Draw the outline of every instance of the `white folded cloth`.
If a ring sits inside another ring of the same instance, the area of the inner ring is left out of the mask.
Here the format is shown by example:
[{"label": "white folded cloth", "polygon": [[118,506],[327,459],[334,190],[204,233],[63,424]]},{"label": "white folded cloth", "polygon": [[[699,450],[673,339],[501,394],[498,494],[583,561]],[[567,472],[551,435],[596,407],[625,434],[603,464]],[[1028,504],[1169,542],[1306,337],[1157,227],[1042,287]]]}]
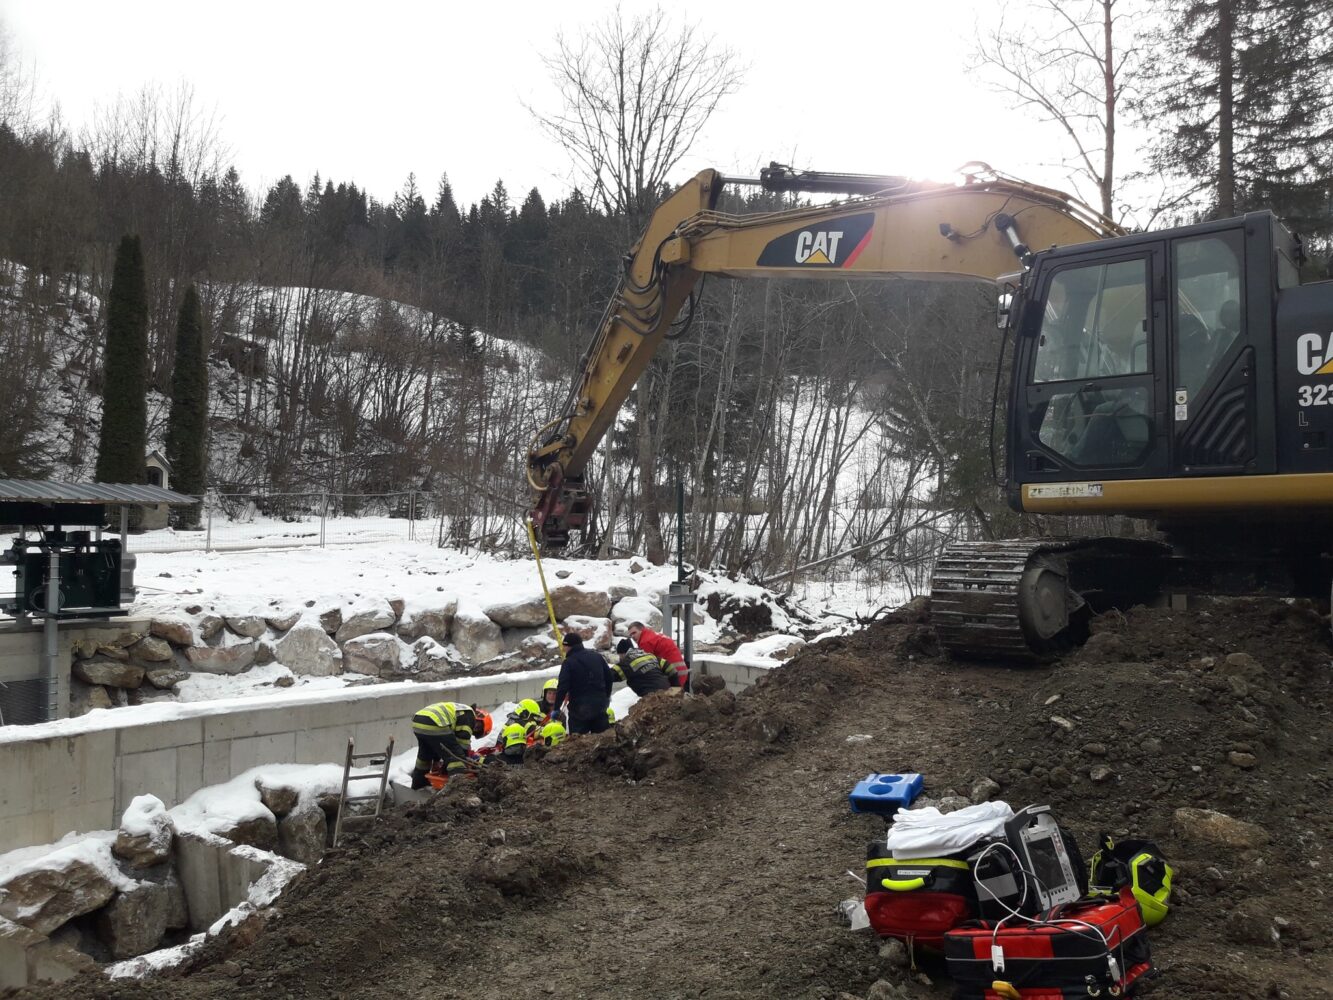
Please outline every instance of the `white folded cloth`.
[{"label": "white folded cloth", "polygon": [[1004,801],[991,801],[944,814],[936,808],[900,809],[895,815],[887,836],[887,847],[894,858],[906,860],[949,855],[966,849],[982,839],[1003,836],[1005,823],[1014,816],[1013,809]]}]

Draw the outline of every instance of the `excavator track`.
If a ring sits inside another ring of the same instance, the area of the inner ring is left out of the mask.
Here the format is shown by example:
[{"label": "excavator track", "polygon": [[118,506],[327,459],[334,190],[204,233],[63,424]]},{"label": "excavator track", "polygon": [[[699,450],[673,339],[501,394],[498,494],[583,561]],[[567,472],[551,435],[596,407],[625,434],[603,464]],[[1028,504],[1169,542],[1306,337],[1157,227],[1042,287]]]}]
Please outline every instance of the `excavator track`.
[{"label": "excavator track", "polygon": [[1151,599],[1161,585],[1158,567],[1170,550],[1155,542],[1107,538],[1084,539],[1029,539],[960,543],[949,546],[939,558],[932,579],[931,618],[940,643],[954,656],[1031,662],[1047,659],[1085,640],[1087,620],[1090,615],[1089,594],[1096,597],[1097,610]]}]

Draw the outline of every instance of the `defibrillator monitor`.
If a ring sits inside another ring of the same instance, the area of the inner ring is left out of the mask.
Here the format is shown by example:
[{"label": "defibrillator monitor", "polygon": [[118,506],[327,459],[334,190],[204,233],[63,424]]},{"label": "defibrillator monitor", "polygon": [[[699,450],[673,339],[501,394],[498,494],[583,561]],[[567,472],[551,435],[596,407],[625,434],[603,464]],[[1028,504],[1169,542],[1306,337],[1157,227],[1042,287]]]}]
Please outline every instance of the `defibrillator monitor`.
[{"label": "defibrillator monitor", "polygon": [[1035,892],[1042,910],[1078,900],[1082,894],[1065,843],[1054,818],[1050,815],[1049,806],[1028,806],[1018,812],[1006,825],[1007,841],[1019,858],[1025,871],[1029,873],[1030,891]]}]

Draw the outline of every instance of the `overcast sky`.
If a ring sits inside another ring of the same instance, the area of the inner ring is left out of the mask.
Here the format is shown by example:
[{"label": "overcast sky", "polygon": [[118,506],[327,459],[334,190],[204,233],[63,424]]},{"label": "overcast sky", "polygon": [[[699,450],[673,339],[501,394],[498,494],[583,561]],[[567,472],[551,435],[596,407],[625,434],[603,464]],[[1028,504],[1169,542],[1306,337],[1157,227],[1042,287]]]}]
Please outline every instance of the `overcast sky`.
[{"label": "overcast sky", "polygon": [[[542,62],[559,30],[576,35],[581,25],[606,17],[611,4],[594,0],[477,2],[237,0],[217,4],[190,0],[0,0],[0,21],[48,100],[58,103],[68,124],[77,129],[117,96],[153,83],[169,90],[189,81],[202,105],[215,110],[233,161],[250,187],[259,188],[290,172],[302,185],[317,170],[326,179],[354,181],[387,201],[413,170],[428,198],[445,170],[461,203],[476,201],[501,177],[516,200],[535,185],[550,199],[570,189],[570,169],[565,154],[545,139],[524,104],[550,109],[555,98]],[[746,174],[773,159],[820,170],[946,176],[965,161],[979,159],[1019,176],[1068,188],[1064,173],[1050,166],[1059,136],[1010,108],[967,71],[974,23],[994,18],[998,3],[981,0],[872,0],[838,3],[671,0],[670,11],[698,23],[735,51],[747,68],[743,89],[724,105],[679,173],[681,181],[703,165]],[[627,14],[652,8],[642,0],[623,0]]]}]

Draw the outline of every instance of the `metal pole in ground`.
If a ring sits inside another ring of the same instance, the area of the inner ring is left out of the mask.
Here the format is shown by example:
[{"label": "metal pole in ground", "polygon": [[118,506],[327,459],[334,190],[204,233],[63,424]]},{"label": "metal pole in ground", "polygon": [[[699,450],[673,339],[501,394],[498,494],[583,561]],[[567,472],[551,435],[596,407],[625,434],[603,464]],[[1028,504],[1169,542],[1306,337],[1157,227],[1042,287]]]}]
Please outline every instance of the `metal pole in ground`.
[{"label": "metal pole in ground", "polygon": [[211,539],[213,515],[213,510],[211,505],[206,508],[206,534],[205,549],[206,553],[211,552]]},{"label": "metal pole in ground", "polygon": [[326,537],[326,526],[328,510],[328,502],[329,496],[326,489],[322,493],[320,536],[319,547],[324,549]]},{"label": "metal pole in ground", "polygon": [[416,511],[415,490],[409,491],[409,504],[408,535],[409,541],[415,541],[415,527]]},{"label": "metal pole in ground", "polygon": [[684,483],[682,478],[677,481],[677,557],[678,569],[677,582],[683,582],[685,578],[683,555],[685,533],[684,528]]},{"label": "metal pole in ground", "polygon": [[59,526],[53,525],[53,530],[48,539],[48,573],[45,602],[44,639],[44,673],[43,680],[45,708],[45,720],[50,721],[59,718],[59,677],[58,622],[57,614],[60,604],[60,549],[52,540],[59,531]]}]

